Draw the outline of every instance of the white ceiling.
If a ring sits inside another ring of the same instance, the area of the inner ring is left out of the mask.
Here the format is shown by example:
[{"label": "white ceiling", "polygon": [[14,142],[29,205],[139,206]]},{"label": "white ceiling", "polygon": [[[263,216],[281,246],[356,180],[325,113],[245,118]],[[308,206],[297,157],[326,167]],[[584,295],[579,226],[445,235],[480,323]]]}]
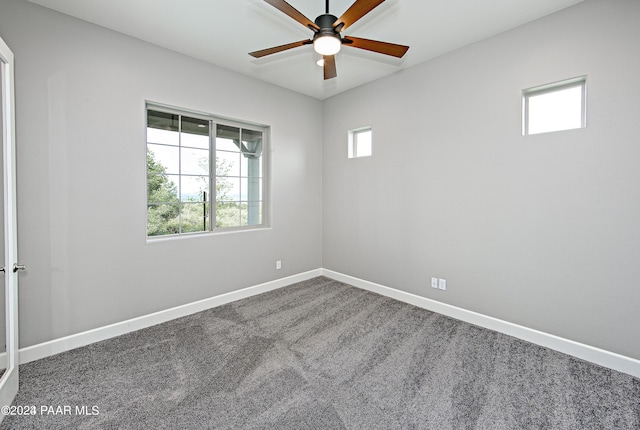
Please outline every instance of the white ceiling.
[{"label": "white ceiling", "polygon": [[[578,3],[583,0],[387,0],[346,30],[343,34],[411,46],[403,60],[345,46],[336,56],[338,77],[324,82],[322,68],[314,64],[319,57],[309,45],[258,59],[249,56],[248,52],[310,38],[312,32],[262,0],[29,0],[29,1],[231,70],[317,98],[323,99],[419,63]],[[325,10],[325,0],[287,0],[312,21]],[[331,0],[329,12],[339,17],[355,0]]]}]

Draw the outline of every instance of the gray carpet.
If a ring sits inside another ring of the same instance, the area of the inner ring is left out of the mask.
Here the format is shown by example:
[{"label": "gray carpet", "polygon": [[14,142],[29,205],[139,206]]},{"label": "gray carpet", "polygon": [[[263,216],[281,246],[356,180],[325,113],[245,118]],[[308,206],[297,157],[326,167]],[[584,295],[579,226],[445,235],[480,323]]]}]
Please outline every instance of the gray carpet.
[{"label": "gray carpet", "polygon": [[[235,429],[640,429],[640,380],[559,353],[321,277],[21,366],[21,389],[14,405],[37,405],[36,416],[7,416],[2,429],[198,429],[202,428]],[[71,406],[71,415],[39,414],[42,406]],[[98,415],[77,415],[75,406],[98,407]]]}]

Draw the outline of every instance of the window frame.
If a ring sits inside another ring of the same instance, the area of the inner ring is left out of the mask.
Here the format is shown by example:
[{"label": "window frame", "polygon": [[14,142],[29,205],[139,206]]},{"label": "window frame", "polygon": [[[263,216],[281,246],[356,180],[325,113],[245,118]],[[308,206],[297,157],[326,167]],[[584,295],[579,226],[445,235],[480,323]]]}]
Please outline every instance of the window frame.
[{"label": "window frame", "polygon": [[[348,130],[348,154],[347,152],[348,159],[363,158],[369,157],[373,156],[373,131],[371,125]],[[371,132],[371,140],[370,153],[367,155],[358,155],[358,136],[365,132]]]},{"label": "window frame", "polygon": [[[576,77],[534,87],[522,90],[522,135],[527,136],[564,131],[581,129],[587,127],[587,75]],[[550,130],[531,134],[529,130],[529,117],[530,115],[529,100],[532,96],[537,96],[570,89],[576,87],[581,87],[581,123],[580,127],[565,129]]]},{"label": "window frame", "polygon": [[[209,205],[208,213],[209,223],[209,228],[205,230],[192,232],[182,232],[149,236],[148,231],[148,214],[149,200],[148,189],[149,177],[147,168],[145,166],[145,192],[146,196],[145,207],[145,234],[147,241],[153,241],[165,239],[224,234],[234,232],[252,231],[270,228],[270,161],[269,152],[270,126],[253,122],[227,118],[215,115],[153,102],[146,101],[144,111],[145,125],[144,129],[145,137],[144,143],[145,161],[149,143],[147,129],[149,111],[153,111],[207,121],[209,125],[209,163],[208,182],[209,194],[208,201],[202,202]],[[217,227],[216,208],[218,204],[217,197],[216,182],[218,178],[216,169],[217,139],[217,125],[233,127],[242,130],[249,130],[261,133],[262,137],[260,188],[261,186],[261,203],[260,224],[224,227]],[[184,203],[180,199],[178,203],[181,207]],[[180,171],[179,176],[184,176]],[[177,148],[183,148],[180,144]]]}]

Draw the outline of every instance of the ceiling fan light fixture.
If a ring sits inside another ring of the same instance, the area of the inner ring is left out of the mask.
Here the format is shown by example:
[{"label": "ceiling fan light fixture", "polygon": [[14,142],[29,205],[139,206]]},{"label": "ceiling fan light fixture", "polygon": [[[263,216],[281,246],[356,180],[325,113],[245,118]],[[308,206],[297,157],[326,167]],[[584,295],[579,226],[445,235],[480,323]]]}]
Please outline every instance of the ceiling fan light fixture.
[{"label": "ceiling fan light fixture", "polygon": [[342,43],[340,39],[337,35],[319,35],[313,39],[314,50],[319,54],[325,56],[333,55],[337,54],[340,50]]}]

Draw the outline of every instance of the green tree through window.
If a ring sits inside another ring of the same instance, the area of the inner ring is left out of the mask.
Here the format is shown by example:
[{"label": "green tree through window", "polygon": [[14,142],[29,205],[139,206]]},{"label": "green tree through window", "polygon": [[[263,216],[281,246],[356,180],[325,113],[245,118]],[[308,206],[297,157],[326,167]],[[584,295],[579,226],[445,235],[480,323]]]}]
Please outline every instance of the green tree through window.
[{"label": "green tree through window", "polygon": [[148,204],[147,219],[147,235],[152,236],[171,234],[175,234],[179,232],[179,215],[180,209],[176,184],[169,180],[166,174],[166,168],[157,162],[153,152],[149,150],[147,152],[147,194],[148,202],[155,202]]}]

